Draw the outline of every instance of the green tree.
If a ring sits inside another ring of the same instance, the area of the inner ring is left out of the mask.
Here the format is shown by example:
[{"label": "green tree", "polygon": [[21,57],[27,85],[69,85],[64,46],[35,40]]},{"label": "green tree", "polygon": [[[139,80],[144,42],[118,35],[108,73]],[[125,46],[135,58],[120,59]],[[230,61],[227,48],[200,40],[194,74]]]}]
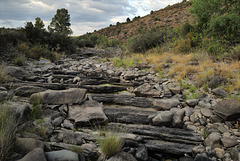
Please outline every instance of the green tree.
[{"label": "green tree", "polygon": [[54,17],[53,17],[51,22],[49,26],[48,25],[48,30],[51,32],[55,32],[69,35],[73,33],[70,27],[71,23],[70,25],[70,14],[69,14],[67,9],[63,8],[62,9],[58,9],[57,12]]},{"label": "green tree", "polygon": [[130,22],[131,21],[129,17],[126,19],[126,22]]},{"label": "green tree", "polygon": [[204,31],[212,36],[213,36],[232,42],[239,43],[240,41],[240,1],[238,0],[193,0],[192,3],[192,7],[190,8],[190,12],[196,16],[198,22],[198,26]]},{"label": "green tree", "polygon": [[35,18],[35,22],[34,26],[39,29],[42,30],[43,30],[45,25],[44,24],[40,17],[36,17],[38,18]]}]

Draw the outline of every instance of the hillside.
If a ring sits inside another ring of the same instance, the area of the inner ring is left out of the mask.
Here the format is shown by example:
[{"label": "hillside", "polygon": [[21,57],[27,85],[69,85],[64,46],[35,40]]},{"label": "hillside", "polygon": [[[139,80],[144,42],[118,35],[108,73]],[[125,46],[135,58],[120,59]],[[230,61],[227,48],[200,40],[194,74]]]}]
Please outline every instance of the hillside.
[{"label": "hillside", "polygon": [[148,30],[156,28],[162,29],[166,26],[169,28],[178,27],[182,25],[185,22],[193,23],[193,19],[191,15],[192,14],[188,12],[188,8],[191,6],[191,2],[181,2],[183,3],[178,3],[171,6],[167,6],[166,8],[155,11],[143,17],[137,18],[135,20],[128,22],[122,23],[105,28],[95,32],[96,33],[104,35],[110,38],[117,38],[120,40],[126,40],[127,38],[142,32]]}]

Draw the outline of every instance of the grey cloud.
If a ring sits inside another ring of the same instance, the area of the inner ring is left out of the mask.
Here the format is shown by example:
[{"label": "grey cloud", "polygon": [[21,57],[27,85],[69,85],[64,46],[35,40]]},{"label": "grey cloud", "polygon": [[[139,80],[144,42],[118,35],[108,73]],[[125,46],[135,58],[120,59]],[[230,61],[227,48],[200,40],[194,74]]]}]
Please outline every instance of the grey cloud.
[{"label": "grey cloud", "polygon": [[[110,24],[115,22],[110,21],[113,19],[118,19],[121,17],[129,17],[129,15],[134,15],[139,14],[137,10],[147,10],[150,8],[151,2],[156,2],[157,0],[102,0],[0,0],[0,27],[5,26],[20,27],[15,25],[21,24],[22,27],[26,21],[34,21],[35,17],[39,17],[46,22],[51,21],[56,12],[57,9],[65,8],[69,11],[71,23],[74,30],[81,27],[85,28],[84,32],[95,27],[96,30],[100,28],[106,27]],[[136,5],[132,6],[133,1],[139,2],[139,6]],[[163,0],[159,0],[158,2],[162,2],[167,3]],[[74,31],[74,33],[80,33],[80,31]],[[144,1],[150,4],[143,3]],[[49,24],[45,24],[46,27]],[[174,1],[176,0],[169,0]]]},{"label": "grey cloud", "polygon": [[[1,0],[0,4],[1,6],[1,20],[9,20],[7,19],[15,20],[25,20],[34,19],[35,17],[39,17],[45,20],[50,20],[55,14],[57,9],[61,8],[65,8],[69,11],[72,21],[79,21],[83,22],[96,21],[103,21],[115,16],[122,16],[123,14],[127,16],[130,12],[131,13],[137,12],[137,9],[131,6],[128,2],[128,0],[120,0],[122,1],[114,0],[57,0],[59,1],[51,0]],[[55,7],[55,11],[46,10],[46,6],[51,6]],[[39,5],[39,4],[43,3],[42,4],[47,5],[45,6]],[[33,6],[32,2],[35,2],[35,5]]]}]

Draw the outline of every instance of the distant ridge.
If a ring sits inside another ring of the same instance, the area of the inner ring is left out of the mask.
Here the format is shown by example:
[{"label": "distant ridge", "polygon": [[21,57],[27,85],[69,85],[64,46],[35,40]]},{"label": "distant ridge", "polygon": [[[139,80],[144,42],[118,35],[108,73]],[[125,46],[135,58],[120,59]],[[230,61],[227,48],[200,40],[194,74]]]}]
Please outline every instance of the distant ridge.
[{"label": "distant ridge", "polygon": [[119,25],[112,25],[108,27],[94,32],[95,33],[101,34],[106,36],[109,38],[113,38],[121,40],[125,40],[128,38],[138,34],[144,31],[150,30],[155,28],[156,29],[171,28],[179,27],[180,26],[185,22],[193,23],[194,20],[191,14],[188,10],[188,9],[191,5],[191,1],[186,1],[188,2],[183,2],[175,4],[170,6],[170,5],[163,9],[161,9],[157,11],[153,11],[144,17],[136,18],[137,19],[129,22],[119,23],[117,24]]}]

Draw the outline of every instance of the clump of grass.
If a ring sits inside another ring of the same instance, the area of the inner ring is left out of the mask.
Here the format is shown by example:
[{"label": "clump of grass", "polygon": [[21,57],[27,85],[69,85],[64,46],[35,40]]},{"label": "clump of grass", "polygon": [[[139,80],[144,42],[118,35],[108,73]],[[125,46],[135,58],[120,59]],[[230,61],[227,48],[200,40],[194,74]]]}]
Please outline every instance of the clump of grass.
[{"label": "clump of grass", "polygon": [[209,68],[204,71],[198,73],[196,77],[196,82],[198,86],[202,86],[203,85],[213,78],[214,74],[214,70],[213,68]]},{"label": "clump of grass", "polygon": [[41,97],[37,95],[35,96],[34,96],[31,98],[32,102],[32,108],[31,108],[32,110],[28,117],[30,120],[35,120],[39,118],[41,111],[40,98]]},{"label": "clump of grass", "polygon": [[191,40],[188,38],[183,39],[178,41],[175,41],[174,46],[174,51],[177,53],[186,53],[190,52],[191,48]]},{"label": "clump of grass", "polygon": [[122,58],[114,57],[112,61],[114,66],[117,67],[122,67],[126,69],[126,68],[135,66],[137,62],[134,58],[130,58],[124,59],[126,58],[120,59]]},{"label": "clump of grass", "polygon": [[14,110],[6,104],[0,104],[0,160],[4,160],[9,157],[10,157],[12,152],[13,152],[15,140],[16,134],[18,127],[18,122],[16,119]]},{"label": "clump of grass", "polygon": [[2,66],[0,66],[0,83],[5,83],[9,81],[10,79],[10,78],[4,71]]},{"label": "clump of grass", "polygon": [[82,148],[75,145],[72,146],[72,151],[78,153],[78,154],[82,154],[83,152]]},{"label": "clump of grass", "polygon": [[99,132],[98,143],[101,151],[105,158],[109,158],[119,152],[120,152],[123,146],[124,141],[123,140],[116,132],[111,132],[103,130],[100,130]]},{"label": "clump of grass", "polygon": [[205,126],[202,130],[202,136],[205,140],[207,136],[207,130]]},{"label": "clump of grass", "polygon": [[19,66],[21,66],[25,65],[26,61],[26,59],[25,55],[19,55],[14,58],[14,63]]}]

